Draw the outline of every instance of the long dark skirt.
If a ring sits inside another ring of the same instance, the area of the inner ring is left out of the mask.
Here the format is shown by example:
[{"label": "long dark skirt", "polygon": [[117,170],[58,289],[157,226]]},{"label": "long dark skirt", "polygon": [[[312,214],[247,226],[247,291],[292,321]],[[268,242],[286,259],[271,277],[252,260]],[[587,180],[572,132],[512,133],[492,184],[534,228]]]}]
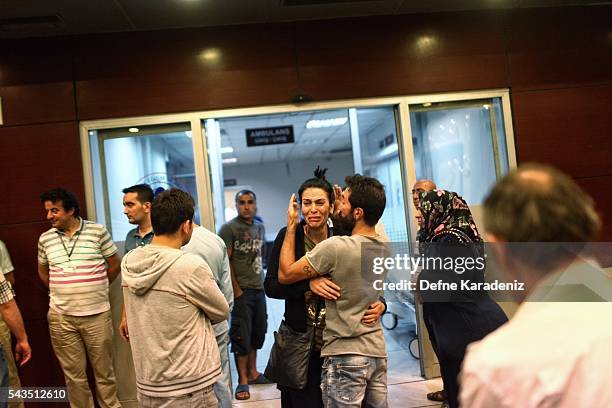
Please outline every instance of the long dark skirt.
[{"label": "long dark skirt", "polygon": [[320,355],[320,351],[313,351],[310,358],[308,374],[308,379],[306,387],[302,390],[298,390],[278,385],[278,389],[281,390],[281,407],[286,408],[323,408],[321,385],[321,373],[323,361]]},{"label": "long dark skirt", "polygon": [[459,386],[458,379],[467,347],[470,343],[480,340],[503,324],[508,320],[505,314],[499,306],[488,297],[475,303],[469,302],[458,302],[454,303],[442,302],[427,302],[423,304],[423,317],[435,352],[439,361],[441,373],[450,408],[458,407]]}]

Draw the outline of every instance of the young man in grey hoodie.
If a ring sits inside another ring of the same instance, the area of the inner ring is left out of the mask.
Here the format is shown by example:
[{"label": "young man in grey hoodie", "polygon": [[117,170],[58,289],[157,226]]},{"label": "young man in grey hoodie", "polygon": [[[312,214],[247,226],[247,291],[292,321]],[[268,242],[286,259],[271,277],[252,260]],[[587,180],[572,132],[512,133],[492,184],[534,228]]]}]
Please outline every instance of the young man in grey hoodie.
[{"label": "young man in grey hoodie", "polygon": [[212,324],[228,319],[229,305],[218,287],[209,266],[197,255],[184,252],[180,248],[189,242],[193,230],[194,200],[189,194],[177,189],[169,189],[154,199],[151,211],[151,220],[155,236],[150,245],[138,248],[130,252],[123,258],[122,267],[123,292],[135,368],[139,404],[143,407],[159,408],[206,407],[217,407],[217,401],[212,386],[221,373],[220,357]]}]

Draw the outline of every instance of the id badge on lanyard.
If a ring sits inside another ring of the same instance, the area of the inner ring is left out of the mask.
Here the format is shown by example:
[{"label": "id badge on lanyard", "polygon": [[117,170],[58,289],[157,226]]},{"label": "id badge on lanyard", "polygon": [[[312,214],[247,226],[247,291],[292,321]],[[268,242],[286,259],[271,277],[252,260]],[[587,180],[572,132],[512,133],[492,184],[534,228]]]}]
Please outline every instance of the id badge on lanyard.
[{"label": "id badge on lanyard", "polygon": [[67,274],[74,273],[75,271],[75,269],[73,265],[73,262],[69,259],[65,266],[63,268],[63,273]]},{"label": "id badge on lanyard", "polygon": [[71,257],[74,251],[83,230],[85,223],[84,221],[81,221],[81,226],[76,237],[71,249],[70,253],[64,242],[64,237],[60,235],[60,239],[66,253],[68,260],[65,266],[62,268],[64,273],[75,273],[75,268],[71,259]]}]

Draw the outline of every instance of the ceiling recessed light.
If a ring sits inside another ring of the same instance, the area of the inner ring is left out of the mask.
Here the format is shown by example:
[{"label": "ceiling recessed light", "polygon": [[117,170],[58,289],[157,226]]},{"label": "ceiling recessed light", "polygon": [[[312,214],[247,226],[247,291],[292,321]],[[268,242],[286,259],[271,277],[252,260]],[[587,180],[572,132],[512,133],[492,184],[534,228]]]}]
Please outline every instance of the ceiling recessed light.
[{"label": "ceiling recessed light", "polygon": [[337,126],[341,126],[347,123],[348,119],[347,117],[340,117],[336,118],[318,120],[314,119],[307,122],[306,128],[310,129],[315,128],[320,128]]},{"label": "ceiling recessed light", "polygon": [[208,48],[199,53],[198,57],[199,57],[200,61],[204,62],[204,63],[212,65],[218,64],[221,60],[221,52],[219,49],[215,48]]},{"label": "ceiling recessed light", "polygon": [[417,52],[422,55],[427,55],[433,53],[437,47],[438,43],[437,37],[433,35],[423,35],[418,37],[414,43],[414,46]]},{"label": "ceiling recessed light", "polygon": [[230,164],[235,163],[237,162],[237,158],[234,157],[232,158],[223,159],[222,162],[224,164]]},{"label": "ceiling recessed light", "polygon": [[138,133],[139,131],[140,130],[136,127],[131,127],[127,130],[131,133]]},{"label": "ceiling recessed light", "polygon": [[229,146],[225,146],[227,147],[221,147],[220,151],[222,154],[227,153],[232,153],[234,151],[233,147]]},{"label": "ceiling recessed light", "polygon": [[423,106],[425,107],[429,107],[433,104],[431,102],[427,102],[422,104],[424,105]]}]

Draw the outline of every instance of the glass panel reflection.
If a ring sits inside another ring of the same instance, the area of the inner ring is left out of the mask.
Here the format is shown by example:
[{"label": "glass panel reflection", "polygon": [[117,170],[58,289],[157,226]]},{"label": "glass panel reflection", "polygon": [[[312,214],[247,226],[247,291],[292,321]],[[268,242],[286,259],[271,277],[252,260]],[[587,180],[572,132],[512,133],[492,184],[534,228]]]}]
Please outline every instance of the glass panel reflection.
[{"label": "glass panel reflection", "polygon": [[469,204],[481,204],[489,189],[499,177],[508,171],[507,152],[500,97],[491,99],[443,103],[411,105],[410,111],[417,179],[431,179],[441,188],[457,192],[463,196]]},{"label": "glass panel reflection", "polygon": [[123,212],[122,198],[123,199],[122,189],[137,184],[145,183],[150,185],[156,194],[168,188],[177,188],[189,192],[196,201],[196,222],[200,222],[197,203],[197,194],[191,129],[189,123],[99,130],[97,134],[97,148],[99,152],[98,169],[100,176],[93,179],[103,180],[101,189],[95,189],[102,193],[102,197],[96,194],[97,212],[104,211],[104,217],[97,217],[104,220],[115,241],[123,241],[128,231],[135,227],[129,224]]}]

